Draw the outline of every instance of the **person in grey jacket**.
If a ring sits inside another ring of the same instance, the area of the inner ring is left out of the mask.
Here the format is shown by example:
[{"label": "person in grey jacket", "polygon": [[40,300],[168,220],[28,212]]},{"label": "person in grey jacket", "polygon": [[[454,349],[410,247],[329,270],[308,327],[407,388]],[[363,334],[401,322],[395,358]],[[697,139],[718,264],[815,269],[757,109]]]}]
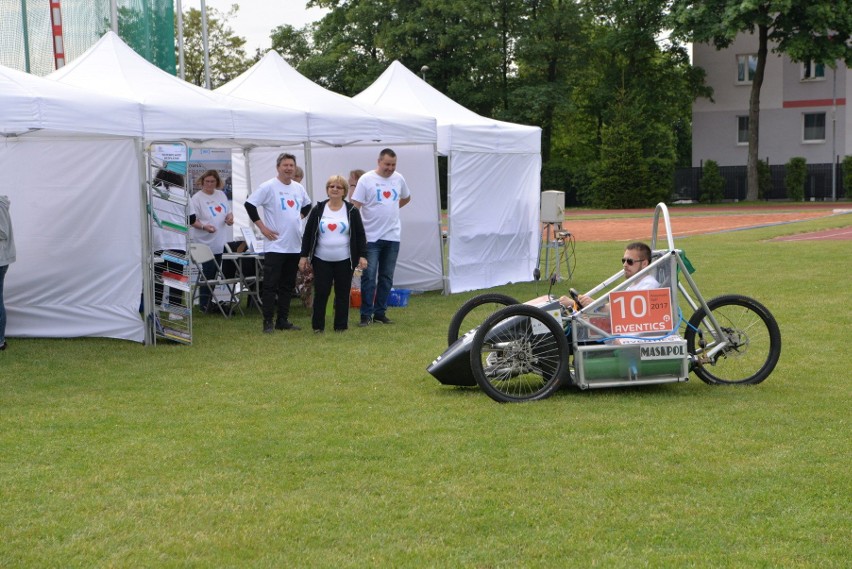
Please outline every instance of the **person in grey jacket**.
[{"label": "person in grey jacket", "polygon": [[4,281],[6,273],[10,264],[16,260],[16,256],[10,212],[10,199],[6,196],[0,196],[0,350],[4,350],[8,347],[5,336],[6,320],[6,313],[3,296],[4,285]]}]

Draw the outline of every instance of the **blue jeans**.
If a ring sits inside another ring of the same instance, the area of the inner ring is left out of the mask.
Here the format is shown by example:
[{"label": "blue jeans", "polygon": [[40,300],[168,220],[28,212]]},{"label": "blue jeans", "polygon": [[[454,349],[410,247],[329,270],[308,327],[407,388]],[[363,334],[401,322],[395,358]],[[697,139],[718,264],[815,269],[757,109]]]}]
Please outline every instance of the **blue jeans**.
[{"label": "blue jeans", "polygon": [[4,284],[5,275],[8,269],[9,265],[0,266],[0,345],[5,344],[6,313],[3,296]]},{"label": "blue jeans", "polygon": [[387,302],[393,283],[393,277],[399,251],[400,243],[396,241],[379,240],[375,242],[368,242],[368,249],[367,253],[368,267],[363,271],[361,279],[361,307],[360,312],[362,317],[384,316],[387,309]]}]

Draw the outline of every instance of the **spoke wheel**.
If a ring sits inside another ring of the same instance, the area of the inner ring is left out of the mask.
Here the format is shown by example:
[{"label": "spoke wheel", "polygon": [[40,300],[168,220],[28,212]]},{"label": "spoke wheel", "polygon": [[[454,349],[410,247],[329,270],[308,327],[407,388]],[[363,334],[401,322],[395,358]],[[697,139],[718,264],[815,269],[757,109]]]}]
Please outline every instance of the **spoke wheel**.
[{"label": "spoke wheel", "polygon": [[[713,316],[721,327],[721,334],[715,329],[703,307],[698,309],[690,319],[685,335],[688,352],[697,356],[698,360],[692,371],[707,384],[757,384],[766,379],[774,369],[780,357],[781,337],[777,322],[767,308],[753,299],[738,295],[725,295],[710,300],[707,304]],[[723,348],[717,352],[712,351],[721,344]]]},{"label": "spoke wheel", "polygon": [[477,327],[488,317],[505,306],[518,304],[517,300],[510,296],[497,293],[486,293],[474,297],[465,302],[454,315],[450,322],[448,330],[448,346],[453,344],[460,336]]},{"label": "spoke wheel", "polygon": [[518,402],[544,399],[557,390],[569,374],[569,345],[560,323],[549,314],[538,308],[522,304],[516,304],[505,307],[487,318],[474,335],[470,351],[471,369],[479,385],[490,397],[499,402]]}]

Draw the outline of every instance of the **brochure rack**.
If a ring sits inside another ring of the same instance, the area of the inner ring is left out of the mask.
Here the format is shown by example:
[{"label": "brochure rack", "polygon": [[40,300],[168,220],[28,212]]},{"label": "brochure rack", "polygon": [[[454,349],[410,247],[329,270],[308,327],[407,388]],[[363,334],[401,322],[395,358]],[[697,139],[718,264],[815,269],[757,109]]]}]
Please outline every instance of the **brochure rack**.
[{"label": "brochure rack", "polygon": [[[190,214],[189,185],[185,177],[187,152],[186,144],[179,142],[152,143],[148,149],[147,211],[149,243],[147,277],[149,285],[146,289],[151,295],[151,301],[146,303],[146,324],[150,326],[149,335],[155,345],[158,340],[167,340],[184,344],[192,344],[192,308],[189,221]],[[175,183],[182,180],[182,184]]]}]

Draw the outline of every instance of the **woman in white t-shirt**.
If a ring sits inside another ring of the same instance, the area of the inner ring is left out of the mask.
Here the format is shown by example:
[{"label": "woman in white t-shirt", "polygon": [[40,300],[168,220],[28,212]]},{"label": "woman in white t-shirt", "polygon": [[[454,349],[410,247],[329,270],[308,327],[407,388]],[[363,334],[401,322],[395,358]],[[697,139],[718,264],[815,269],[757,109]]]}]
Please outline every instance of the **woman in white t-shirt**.
[{"label": "woman in white t-shirt", "polygon": [[340,175],[330,177],[326,184],[327,200],[317,203],[309,214],[302,242],[300,268],[304,269],[310,261],[314,272],[314,294],[312,312],[312,327],[315,333],[322,333],[325,328],[325,314],[328,300],[333,286],[335,292],[334,311],[334,330],[340,332],[348,328],[349,301],[352,277],[355,267],[364,270],[367,266],[367,241],[360,213],[350,202],[344,201],[349,188],[347,181]]},{"label": "woman in white t-shirt", "polygon": [[[221,189],[223,185],[220,175],[216,170],[207,170],[199,177],[198,182],[202,189],[194,194],[191,199],[196,216],[191,236],[192,241],[208,245],[217,261],[210,261],[201,266],[206,279],[215,279],[217,270],[215,265],[220,264],[226,243],[231,239],[230,227],[234,222],[233,214],[226,195]],[[211,297],[211,291],[206,287],[201,287],[199,291],[199,305],[202,311],[218,312],[218,308],[209,305]]]}]

